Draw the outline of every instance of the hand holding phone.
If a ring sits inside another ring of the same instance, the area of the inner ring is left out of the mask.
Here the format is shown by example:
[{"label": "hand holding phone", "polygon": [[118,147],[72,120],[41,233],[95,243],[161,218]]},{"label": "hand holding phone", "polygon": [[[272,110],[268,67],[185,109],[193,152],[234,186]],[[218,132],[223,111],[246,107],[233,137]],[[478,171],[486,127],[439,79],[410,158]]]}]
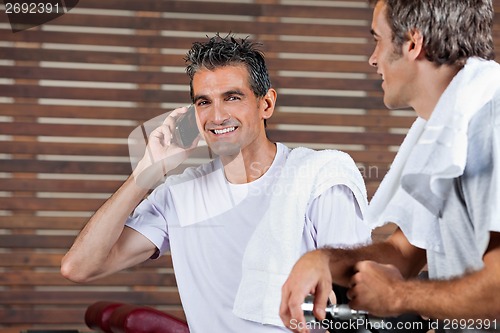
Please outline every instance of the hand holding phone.
[{"label": "hand holding phone", "polygon": [[174,135],[173,133],[174,142],[180,147],[185,149],[191,147],[193,143],[200,133],[196,121],[195,109],[194,105],[189,105],[187,112],[181,115],[176,119],[175,126]]},{"label": "hand holding phone", "polygon": [[186,111],[186,107],[179,108],[170,112],[156,117],[144,123],[133,130],[129,136],[129,147],[130,159],[134,177],[136,181],[141,187],[152,188],[162,181],[167,173],[172,171],[184,162],[188,157],[192,149],[197,146],[198,138],[200,134],[196,122],[196,116],[194,106],[189,106]]}]

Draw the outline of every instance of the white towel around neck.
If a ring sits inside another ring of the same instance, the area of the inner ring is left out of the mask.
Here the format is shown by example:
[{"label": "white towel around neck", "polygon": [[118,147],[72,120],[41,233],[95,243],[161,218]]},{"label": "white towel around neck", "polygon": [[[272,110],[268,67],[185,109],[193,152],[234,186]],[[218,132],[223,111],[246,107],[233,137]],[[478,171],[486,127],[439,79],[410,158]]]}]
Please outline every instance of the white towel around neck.
[{"label": "white towel around neck", "polygon": [[233,309],[233,313],[241,318],[265,324],[283,326],[279,313],[281,297],[281,288],[293,266],[300,256],[303,229],[307,207],[310,202],[329,188],[339,184],[348,186],[352,191],[363,215],[367,206],[366,191],[363,179],[354,162],[348,154],[338,151],[316,151],[305,148],[297,148],[291,151],[275,185],[273,195],[268,210],[254,232],[246,248],[242,264],[242,277],[236,297]]},{"label": "white towel around neck", "polygon": [[462,70],[458,72],[441,97],[428,122],[419,117],[410,129],[388,173],[384,178],[370,203],[367,213],[367,220],[374,227],[390,222],[397,223],[411,243],[420,247],[441,250],[439,230],[436,223],[441,214],[444,203],[453,183],[453,179],[462,175],[466,165],[468,140],[467,136],[469,121],[493,96],[500,88],[500,67],[498,63],[477,58],[470,58]]}]

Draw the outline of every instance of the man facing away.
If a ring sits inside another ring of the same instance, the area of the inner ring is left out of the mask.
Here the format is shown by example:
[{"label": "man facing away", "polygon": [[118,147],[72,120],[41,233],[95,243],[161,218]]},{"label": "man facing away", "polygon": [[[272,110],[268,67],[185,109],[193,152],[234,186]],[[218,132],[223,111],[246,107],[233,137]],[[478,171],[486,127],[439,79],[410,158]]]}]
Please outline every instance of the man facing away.
[{"label": "man facing away", "polygon": [[[353,250],[320,249],[307,254],[298,261],[283,288],[280,314],[285,325],[290,326],[290,321],[304,321],[300,305],[309,292],[315,293],[316,316],[323,318],[328,288],[332,282],[350,287],[348,295],[351,308],[367,310],[375,315],[388,316],[411,312],[435,319],[446,332],[465,332],[500,331],[500,75],[499,64],[494,62],[492,28],[494,11],[491,0],[427,0],[423,1],[376,0],[371,28],[377,46],[368,61],[383,78],[384,102],[391,109],[412,107],[419,117],[408,133],[389,171],[370,204],[367,216],[368,222],[375,226],[390,222],[396,223],[399,227],[386,241]],[[411,279],[428,263],[429,281]]]},{"label": "man facing away", "polygon": [[196,122],[201,135],[218,158],[198,167],[186,169],[182,175],[170,176],[145,199],[148,187],[159,180],[151,170],[163,170],[160,177],[177,166],[195,145],[185,150],[181,148],[172,140],[175,121],[188,108],[175,109],[158,129],[151,133],[146,154],[123,185],[104,204],[87,223],[62,261],[61,273],[75,282],[85,282],[108,275],[171,251],[175,274],[183,306],[191,332],[287,332],[279,317],[281,287],[296,260],[304,253],[322,246],[346,246],[370,240],[370,230],[362,221],[366,200],[366,193],[360,173],[348,155],[337,151],[316,152],[303,148],[291,150],[282,144],[270,142],[265,131],[265,122],[273,115],[277,94],[271,86],[263,55],[252,41],[216,36],[203,43],[195,43],[187,54],[187,72],[190,78],[191,98],[196,110]]}]

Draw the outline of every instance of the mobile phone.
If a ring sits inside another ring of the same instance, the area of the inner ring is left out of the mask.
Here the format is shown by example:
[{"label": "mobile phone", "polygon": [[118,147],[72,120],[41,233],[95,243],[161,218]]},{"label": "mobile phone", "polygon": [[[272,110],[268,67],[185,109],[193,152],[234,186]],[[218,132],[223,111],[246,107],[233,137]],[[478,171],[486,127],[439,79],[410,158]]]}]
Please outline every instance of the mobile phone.
[{"label": "mobile phone", "polygon": [[194,105],[190,105],[187,112],[179,116],[176,122],[174,133],[174,138],[175,142],[178,146],[182,148],[186,148],[190,147],[198,136],[199,132],[196,121],[195,109]]}]

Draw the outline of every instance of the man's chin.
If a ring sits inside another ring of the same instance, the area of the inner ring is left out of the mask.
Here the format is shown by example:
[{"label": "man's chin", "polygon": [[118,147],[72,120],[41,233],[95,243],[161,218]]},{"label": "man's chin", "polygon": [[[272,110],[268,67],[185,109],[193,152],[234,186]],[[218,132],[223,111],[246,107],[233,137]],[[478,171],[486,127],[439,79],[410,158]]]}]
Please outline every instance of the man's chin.
[{"label": "man's chin", "polygon": [[239,143],[227,142],[214,142],[216,143],[211,143],[209,146],[212,152],[219,156],[234,156],[238,155],[241,151],[241,146]]}]

